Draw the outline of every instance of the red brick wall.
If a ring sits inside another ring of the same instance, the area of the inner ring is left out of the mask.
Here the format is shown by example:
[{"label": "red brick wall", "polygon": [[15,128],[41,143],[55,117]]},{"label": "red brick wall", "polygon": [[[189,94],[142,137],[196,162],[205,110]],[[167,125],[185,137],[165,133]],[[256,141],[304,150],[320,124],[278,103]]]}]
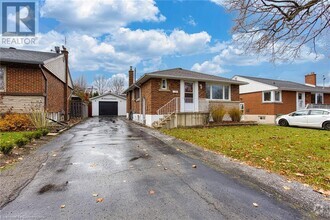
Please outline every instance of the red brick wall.
[{"label": "red brick wall", "polygon": [[239,89],[239,85],[231,85],[231,101],[240,101]]},{"label": "red brick wall", "polygon": [[[38,65],[30,65],[10,63],[2,64],[6,66],[6,92],[2,94],[19,95],[46,95],[46,81],[41,70]],[[65,110],[64,101],[64,90],[65,84],[45,69],[44,69],[47,79],[47,91],[46,104],[45,109],[49,112],[59,112]],[[71,89],[68,89],[67,98],[71,96]],[[69,104],[66,109],[69,110]]]},{"label": "red brick wall", "polygon": [[46,70],[45,71],[45,75],[46,73],[48,87],[47,94],[47,103],[46,110],[49,112],[60,112],[63,110],[65,110],[64,103],[64,88],[65,84],[59,80],[53,75]]},{"label": "red brick wall", "polygon": [[296,111],[296,105],[297,107],[296,98],[296,92],[292,91],[282,91],[282,103],[278,103],[274,104],[275,108],[275,114],[287,114],[291,112]]},{"label": "red brick wall", "polygon": [[296,92],[286,91],[282,91],[282,103],[263,103],[262,100],[262,92],[251,93],[247,94],[241,94],[240,97],[245,104],[245,110],[246,114],[254,114],[267,115],[286,114],[292,112],[296,110]]},{"label": "red brick wall", "polygon": [[330,93],[326,93],[328,94],[324,94],[324,104],[330,104]]},{"label": "red brick wall", "polygon": [[13,65],[6,65],[6,93],[15,93],[19,94],[23,93],[36,94],[44,94],[45,90],[45,87],[43,75],[40,69],[32,66],[25,66],[15,65],[11,64]]},{"label": "red brick wall", "polygon": [[[160,87],[161,83],[161,79],[150,79],[151,87],[151,107],[149,113],[150,114],[156,114],[157,110],[173,99],[175,97],[180,97],[180,80],[176,80],[170,79],[167,80],[168,88],[168,90],[161,90]],[[173,93],[173,89],[174,90],[178,91],[178,93]]]},{"label": "red brick wall", "polygon": [[312,99],[311,94],[310,92],[306,92],[305,95],[305,104],[311,104],[312,102],[311,103]]}]

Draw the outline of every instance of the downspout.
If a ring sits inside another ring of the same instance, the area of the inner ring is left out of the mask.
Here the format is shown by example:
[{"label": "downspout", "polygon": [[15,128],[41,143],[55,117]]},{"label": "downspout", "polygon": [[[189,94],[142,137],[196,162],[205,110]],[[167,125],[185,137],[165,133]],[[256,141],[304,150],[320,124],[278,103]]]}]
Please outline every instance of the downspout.
[{"label": "downspout", "polygon": [[45,104],[44,109],[45,111],[48,105],[48,80],[46,75],[40,63],[39,66],[39,67],[42,73],[45,80],[45,96],[46,94],[45,100]]}]

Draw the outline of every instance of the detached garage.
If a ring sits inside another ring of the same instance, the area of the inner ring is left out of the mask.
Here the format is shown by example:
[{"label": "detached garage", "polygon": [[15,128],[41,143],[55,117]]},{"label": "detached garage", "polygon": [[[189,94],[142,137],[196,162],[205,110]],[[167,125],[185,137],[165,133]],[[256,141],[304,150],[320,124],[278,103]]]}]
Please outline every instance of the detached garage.
[{"label": "detached garage", "polygon": [[106,94],[101,95],[90,99],[92,103],[92,116],[126,116],[126,98],[123,96],[118,95],[110,93],[106,93]]}]

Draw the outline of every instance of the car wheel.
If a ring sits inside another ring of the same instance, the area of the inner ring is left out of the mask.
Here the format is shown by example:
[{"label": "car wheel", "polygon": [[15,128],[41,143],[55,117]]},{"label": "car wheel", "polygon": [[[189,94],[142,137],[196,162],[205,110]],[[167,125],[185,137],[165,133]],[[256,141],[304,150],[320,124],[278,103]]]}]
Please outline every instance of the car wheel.
[{"label": "car wheel", "polygon": [[289,125],[287,120],[283,119],[282,118],[279,122],[279,125],[282,126],[288,126]]},{"label": "car wheel", "polygon": [[324,122],[323,128],[326,130],[330,130],[330,122],[326,122],[325,124]]}]

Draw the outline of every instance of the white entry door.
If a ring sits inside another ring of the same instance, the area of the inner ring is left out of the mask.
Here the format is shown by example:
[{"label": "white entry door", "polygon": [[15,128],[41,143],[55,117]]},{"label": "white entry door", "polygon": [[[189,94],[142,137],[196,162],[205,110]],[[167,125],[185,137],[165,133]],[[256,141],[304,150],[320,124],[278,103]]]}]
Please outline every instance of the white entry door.
[{"label": "white entry door", "polygon": [[194,83],[192,82],[184,82],[184,111],[187,112],[193,112],[194,110]]},{"label": "white entry door", "polygon": [[305,107],[305,93],[301,92],[297,92],[297,110],[304,109]]}]

